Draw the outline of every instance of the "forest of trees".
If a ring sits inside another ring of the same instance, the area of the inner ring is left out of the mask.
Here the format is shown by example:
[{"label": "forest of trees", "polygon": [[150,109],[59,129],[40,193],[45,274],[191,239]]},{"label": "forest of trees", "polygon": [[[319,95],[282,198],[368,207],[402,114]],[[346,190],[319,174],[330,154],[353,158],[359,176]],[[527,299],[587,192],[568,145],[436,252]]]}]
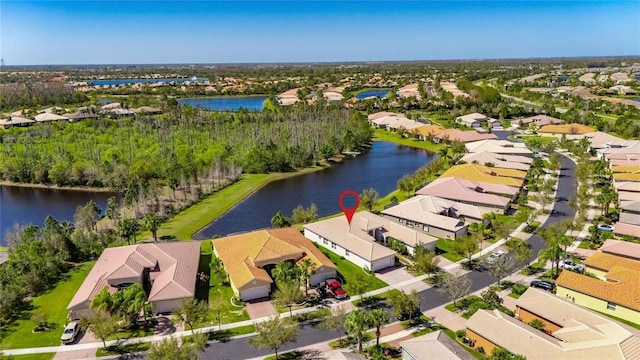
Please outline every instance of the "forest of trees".
[{"label": "forest of trees", "polygon": [[261,112],[214,113],[188,107],[175,107],[159,118],[111,120],[101,119],[92,122],[40,124],[29,128],[14,128],[0,134],[0,179],[15,182],[53,184],[61,186],[89,186],[125,189],[132,183],[148,183],[154,181],[176,188],[180,184],[192,184],[214,179],[230,169],[241,169],[249,173],[284,172],[312,165],[323,158],[328,158],[344,150],[352,150],[369,141],[372,133],[364,115],[333,107],[305,106]]},{"label": "forest of trees", "polygon": [[0,85],[0,112],[6,111],[18,108],[38,107],[56,104],[60,105],[69,104],[76,104],[85,102],[89,99],[86,94],[75,91],[71,88],[62,83],[52,82],[47,83],[5,83]]}]

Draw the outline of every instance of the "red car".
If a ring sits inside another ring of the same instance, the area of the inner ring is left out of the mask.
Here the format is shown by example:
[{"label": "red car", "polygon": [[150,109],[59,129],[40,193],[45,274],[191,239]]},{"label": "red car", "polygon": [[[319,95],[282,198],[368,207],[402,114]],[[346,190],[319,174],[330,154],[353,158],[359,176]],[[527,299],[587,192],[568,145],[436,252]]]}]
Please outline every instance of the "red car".
[{"label": "red car", "polygon": [[334,279],[328,279],[324,281],[326,286],[327,291],[333,295],[336,299],[342,299],[347,297],[348,296],[345,290],[341,288],[341,284],[338,280]]}]

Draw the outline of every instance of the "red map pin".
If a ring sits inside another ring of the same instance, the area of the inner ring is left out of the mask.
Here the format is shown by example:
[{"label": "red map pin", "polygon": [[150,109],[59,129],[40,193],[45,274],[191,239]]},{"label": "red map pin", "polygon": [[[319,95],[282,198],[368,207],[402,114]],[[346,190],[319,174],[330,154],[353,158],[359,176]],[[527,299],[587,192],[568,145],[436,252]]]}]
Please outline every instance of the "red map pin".
[{"label": "red map pin", "polygon": [[[358,193],[352,190],[344,190],[340,195],[338,200],[339,204],[340,207],[345,215],[346,215],[348,223],[350,224],[354,214],[358,208],[360,204],[360,199]],[[354,207],[350,208],[345,207],[343,203],[343,198],[347,195],[351,195],[355,198],[356,202]]]}]

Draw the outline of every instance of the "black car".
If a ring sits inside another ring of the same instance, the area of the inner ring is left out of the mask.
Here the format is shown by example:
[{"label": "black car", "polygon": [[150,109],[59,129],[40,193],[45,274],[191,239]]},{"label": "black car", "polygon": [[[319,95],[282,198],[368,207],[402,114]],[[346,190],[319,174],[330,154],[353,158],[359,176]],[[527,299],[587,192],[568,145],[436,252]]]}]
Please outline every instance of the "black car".
[{"label": "black car", "polygon": [[531,281],[530,286],[531,287],[543,289],[549,291],[550,291],[554,288],[554,284],[551,283],[546,281],[534,280],[535,281]]}]

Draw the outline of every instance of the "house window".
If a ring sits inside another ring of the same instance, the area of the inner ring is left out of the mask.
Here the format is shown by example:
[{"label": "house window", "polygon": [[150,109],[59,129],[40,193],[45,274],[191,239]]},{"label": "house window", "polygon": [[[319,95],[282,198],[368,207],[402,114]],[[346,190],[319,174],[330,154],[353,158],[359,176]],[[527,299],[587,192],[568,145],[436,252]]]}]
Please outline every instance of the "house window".
[{"label": "house window", "polygon": [[349,250],[345,250],[345,256],[350,256],[350,251]]},{"label": "house window", "polygon": [[337,247],[335,243],[331,242],[331,247],[332,249],[336,249]]},{"label": "house window", "polygon": [[406,222],[406,226],[409,227],[413,227],[414,222],[410,220],[407,220]]},{"label": "house window", "polygon": [[403,219],[399,218],[398,217],[398,222],[401,223],[403,223]]},{"label": "house window", "polygon": [[607,305],[607,310],[614,311],[616,311],[616,304],[614,303],[608,302]]},{"label": "house window", "polygon": [[327,239],[322,238],[323,243],[324,245],[328,245],[328,243]]},{"label": "house window", "polygon": [[429,225],[423,224],[423,231],[428,232],[429,230]]}]

